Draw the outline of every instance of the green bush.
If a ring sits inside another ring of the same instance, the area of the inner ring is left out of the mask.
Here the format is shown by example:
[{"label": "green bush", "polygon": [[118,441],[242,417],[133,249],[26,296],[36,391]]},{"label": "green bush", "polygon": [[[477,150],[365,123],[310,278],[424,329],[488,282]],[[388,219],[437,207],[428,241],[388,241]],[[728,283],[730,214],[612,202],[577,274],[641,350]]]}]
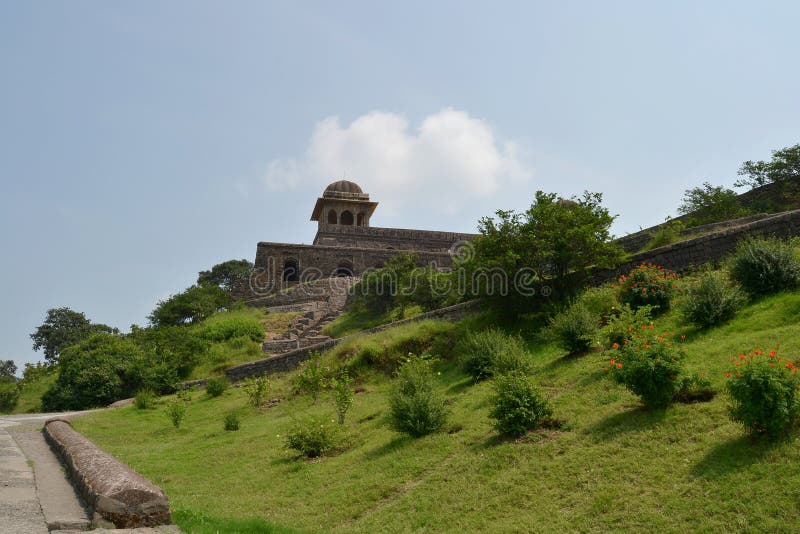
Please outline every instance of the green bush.
[{"label": "green bush", "polygon": [[685,403],[710,401],[714,397],[716,393],[712,388],[711,381],[704,375],[695,373],[690,375],[685,375],[680,377],[677,385],[677,390],[673,400]]},{"label": "green bush", "polygon": [[271,387],[270,381],[266,375],[262,375],[251,379],[246,382],[244,386],[244,389],[248,397],[249,403],[253,407],[258,408],[262,406],[267,400],[269,396]]},{"label": "green bush", "polygon": [[740,243],[731,261],[731,275],[734,280],[738,281],[747,292],[757,296],[775,293],[783,290],[795,288],[800,280],[800,265],[790,244],[775,238],[749,238]]},{"label": "green bush", "polygon": [[575,353],[587,350],[590,346],[599,328],[600,318],[578,301],[565,310],[551,318],[549,322],[550,333],[560,347],[571,353]]},{"label": "green bush", "polygon": [[230,412],[225,416],[224,423],[224,431],[235,431],[239,430],[240,426],[240,418],[237,412]]},{"label": "green bush", "polygon": [[10,380],[0,380],[0,412],[3,412],[7,413],[12,411],[16,408],[20,395],[20,390],[19,385],[16,381]]},{"label": "green bush", "polygon": [[201,325],[198,332],[199,336],[206,340],[214,342],[221,342],[236,338],[245,337],[255,342],[263,341],[265,334],[264,329],[260,323],[256,319],[244,317],[214,317]]},{"label": "green bush", "polygon": [[680,237],[681,232],[685,229],[683,222],[678,221],[669,221],[660,226],[656,231],[651,239],[646,246],[644,250],[651,250],[658,247],[665,246],[677,241]]},{"label": "green bush", "polygon": [[326,367],[322,366],[319,353],[314,353],[309,360],[301,363],[298,372],[295,377],[295,383],[298,389],[308,394],[312,397],[313,403],[316,404],[319,394],[325,387],[330,370]]},{"label": "green bush", "polygon": [[476,381],[514,370],[522,370],[526,371],[530,369],[530,359],[522,341],[518,336],[510,336],[495,327],[477,332],[470,332],[460,340],[456,348],[457,353],[460,354],[462,364],[466,372],[470,374]]},{"label": "green bush", "polygon": [[605,285],[601,286],[588,288],[577,298],[576,302],[582,305],[592,313],[605,322],[610,318],[617,315],[620,309],[620,304],[616,294],[616,288],[610,285]]},{"label": "green bush", "polygon": [[354,392],[352,386],[352,381],[347,373],[343,372],[339,377],[332,380],[330,386],[333,392],[333,396],[337,412],[339,424],[344,424],[346,414],[352,406],[354,397]]},{"label": "green bush", "polygon": [[390,413],[389,418],[391,427],[397,431],[405,433],[415,437],[423,436],[439,430],[446,422],[448,415],[448,411],[442,398],[436,390],[436,381],[429,361],[413,357],[399,369],[390,389],[389,398]]},{"label": "green bush", "polygon": [[637,335],[617,348],[618,353],[610,361],[606,370],[610,372],[613,379],[641,398],[647,408],[663,408],[670,404],[679,388],[683,362],[685,358],[684,352],[674,345],[667,336],[655,335]]},{"label": "green bush", "polygon": [[213,397],[217,397],[223,394],[228,388],[230,383],[226,377],[222,376],[218,376],[209,378],[206,384],[206,391],[209,396]]},{"label": "green bush", "polygon": [[787,434],[797,421],[800,414],[800,396],[798,392],[800,381],[797,371],[798,367],[791,361],[779,359],[775,350],[766,354],[759,350],[746,355],[740,355],[733,370],[726,373],[728,380],[727,388],[733,402],[730,411],[732,419],[743,424],[748,432],[774,440]]},{"label": "green bush", "polygon": [[674,282],[677,277],[675,273],[651,263],[644,263],[632,269],[630,273],[619,278],[617,286],[620,304],[629,304],[633,310],[647,305],[655,307],[661,313],[669,308],[672,295]]},{"label": "green bush", "polygon": [[182,401],[177,399],[168,403],[165,411],[170,420],[175,428],[179,429],[182,422],[186,415],[186,404]]},{"label": "green bush", "polygon": [[286,435],[285,440],[286,447],[297,451],[308,458],[313,458],[321,456],[335,449],[340,444],[340,438],[338,425],[332,424],[331,420],[313,419],[310,419],[296,422]]},{"label": "green bush", "polygon": [[550,403],[542,394],[539,389],[527,375],[518,371],[496,377],[494,384],[494,395],[492,402],[491,418],[496,420],[495,427],[500,433],[515,436],[523,435],[528,431],[539,427],[545,419],[551,417],[553,412]]},{"label": "green bush", "polygon": [[697,282],[688,288],[686,297],[681,304],[681,311],[686,320],[703,328],[717,325],[730,320],[746,301],[746,296],[736,284],[732,283],[724,273],[712,271],[702,274]]},{"label": "green bush", "polygon": [[156,401],[156,397],[153,391],[148,389],[144,389],[137,392],[134,400],[134,404],[137,409],[145,410],[154,408]]},{"label": "green bush", "polygon": [[611,347],[615,344],[622,345],[645,327],[652,325],[651,315],[652,311],[652,306],[642,306],[634,310],[627,304],[620,307],[618,315],[612,316],[608,319],[607,324],[603,326],[600,332],[600,337],[607,347]]}]

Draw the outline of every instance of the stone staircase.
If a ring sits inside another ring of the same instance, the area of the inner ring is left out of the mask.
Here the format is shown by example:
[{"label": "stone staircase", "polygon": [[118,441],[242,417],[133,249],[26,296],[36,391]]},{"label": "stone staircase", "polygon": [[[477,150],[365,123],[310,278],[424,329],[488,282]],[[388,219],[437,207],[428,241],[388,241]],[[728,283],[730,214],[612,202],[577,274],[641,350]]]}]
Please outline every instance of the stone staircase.
[{"label": "stone staircase", "polygon": [[[302,313],[294,319],[287,331],[279,336],[264,340],[261,350],[270,355],[276,355],[328,341],[330,337],[321,333],[324,327],[334,320],[343,311],[348,299],[349,289],[359,280],[354,277],[339,277],[335,279],[320,280],[315,282],[316,289],[323,289],[317,300],[308,300],[308,291],[297,292],[299,302],[295,303],[290,302],[267,308],[268,313],[278,313],[292,311]],[[283,301],[288,300],[285,296]]]}]

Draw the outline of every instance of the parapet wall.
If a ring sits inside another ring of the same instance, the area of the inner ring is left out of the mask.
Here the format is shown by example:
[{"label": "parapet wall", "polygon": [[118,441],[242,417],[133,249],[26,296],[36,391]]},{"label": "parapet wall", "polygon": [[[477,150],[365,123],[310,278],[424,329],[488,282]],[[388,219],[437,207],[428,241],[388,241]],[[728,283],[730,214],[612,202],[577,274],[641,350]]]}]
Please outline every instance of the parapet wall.
[{"label": "parapet wall", "polygon": [[595,272],[591,282],[598,284],[615,278],[642,263],[653,263],[678,272],[685,271],[696,266],[720,261],[733,252],[739,241],[749,236],[760,236],[786,238],[800,235],[800,209],[775,215],[721,231],[632,255],[627,262],[615,269]]},{"label": "parapet wall", "polygon": [[475,238],[476,234],[436,231],[360,226],[349,226],[321,224],[317,234],[314,240],[314,244],[331,246],[365,248],[390,249],[397,251],[406,250],[437,252],[447,252],[453,244],[462,241],[470,241]]}]

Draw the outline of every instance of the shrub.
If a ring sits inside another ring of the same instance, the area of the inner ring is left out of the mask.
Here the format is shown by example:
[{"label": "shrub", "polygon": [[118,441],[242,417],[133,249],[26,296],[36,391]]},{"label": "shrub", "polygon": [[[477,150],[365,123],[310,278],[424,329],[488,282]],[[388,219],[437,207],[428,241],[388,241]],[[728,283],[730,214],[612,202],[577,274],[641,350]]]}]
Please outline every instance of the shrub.
[{"label": "shrub", "polygon": [[182,422],[185,417],[186,413],[186,407],[185,403],[177,399],[172,401],[167,405],[166,410],[167,415],[176,429],[179,429]]},{"label": "shrub", "polygon": [[605,321],[619,313],[620,305],[616,293],[616,288],[610,285],[604,285],[597,287],[592,287],[585,290],[578,298],[576,302],[580,303],[592,313],[601,319],[601,321]]},{"label": "shrub", "polygon": [[647,244],[644,250],[651,250],[659,247],[668,245],[678,240],[681,233],[685,228],[683,223],[679,221],[668,221],[659,227],[653,235],[652,239]]},{"label": "shrub", "polygon": [[670,271],[654,264],[643,263],[618,279],[618,295],[620,303],[630,305],[634,310],[642,306],[648,305],[657,308],[660,313],[669,308],[674,282],[677,276]]},{"label": "shrub", "polygon": [[681,205],[678,209],[679,213],[690,215],[691,225],[695,226],[733,219],[745,215],[747,211],[740,203],[737,194],[731,189],[720,186],[714,186],[708,182],[704,182],[702,186],[685,190],[684,197]]},{"label": "shrub", "polygon": [[789,243],[773,238],[749,238],[740,243],[732,259],[731,266],[731,274],[733,279],[739,282],[746,291],[753,295],[765,295],[796,287],[800,279],[800,265]]},{"label": "shrub", "polygon": [[756,435],[761,435],[773,440],[787,434],[800,415],[800,396],[798,392],[800,381],[797,371],[798,367],[793,362],[779,358],[775,349],[767,354],[760,350],[756,350],[747,355],[741,354],[735,362],[735,368],[725,374],[728,379],[727,388],[733,402],[730,411],[732,419],[743,424],[747,431]]},{"label": "shrub", "polygon": [[137,392],[134,400],[134,404],[137,409],[145,410],[155,408],[156,397],[152,390],[144,389]]},{"label": "shrub", "polygon": [[541,425],[543,420],[552,416],[552,408],[549,402],[542,394],[530,377],[520,372],[513,372],[508,374],[496,377],[494,385],[495,392],[492,401],[493,407],[490,413],[490,417],[496,420],[495,427],[500,433],[515,436],[519,436]]},{"label": "shrub", "polygon": [[397,431],[406,433],[415,437],[423,436],[439,430],[446,422],[448,414],[444,401],[436,390],[435,378],[429,361],[413,357],[399,369],[392,385],[389,395],[390,414],[389,418],[391,427]]},{"label": "shrub", "polygon": [[621,307],[618,315],[610,317],[606,325],[601,329],[600,336],[603,341],[610,347],[614,344],[623,345],[625,341],[630,339],[644,327],[652,324],[651,314],[652,310],[652,306],[642,306],[634,311],[627,303]]},{"label": "shrub", "polygon": [[621,346],[614,345],[618,353],[611,361],[606,369],[610,372],[613,379],[641,398],[647,408],[663,408],[671,403],[679,387],[679,379],[685,354],[670,341],[667,335],[651,335],[648,328],[645,334],[638,334]]},{"label": "shrub", "polygon": [[314,353],[309,360],[301,363],[297,374],[295,380],[297,387],[311,396],[315,405],[319,394],[325,386],[327,377],[329,373],[329,369],[321,365],[319,353]]},{"label": "shrub", "polygon": [[352,386],[352,381],[347,373],[343,372],[339,377],[332,380],[331,385],[333,392],[333,396],[337,412],[339,424],[344,424],[346,414],[352,406],[354,397],[354,392]]},{"label": "shrub", "polygon": [[224,421],[224,431],[235,431],[239,430],[240,426],[240,419],[238,413],[234,412],[226,414]]},{"label": "shrub", "polygon": [[549,323],[550,333],[560,347],[571,353],[581,352],[589,348],[599,328],[600,318],[590,311],[582,304],[578,302],[551,318]]},{"label": "shrub", "polygon": [[20,394],[20,388],[18,382],[11,380],[0,380],[0,412],[11,412],[16,408]]},{"label": "shrub", "polygon": [[271,385],[267,376],[264,375],[250,379],[244,384],[244,389],[248,397],[249,403],[253,407],[258,408],[262,406],[266,401],[270,393]]},{"label": "shrub", "polygon": [[337,426],[326,420],[316,419],[310,419],[302,421],[296,422],[286,435],[285,442],[286,446],[297,451],[308,458],[313,458],[321,456],[334,449],[338,446],[340,440],[339,433]]},{"label": "shrub", "polygon": [[223,376],[218,376],[209,378],[206,384],[206,391],[209,396],[213,397],[217,397],[223,394],[227,390],[229,386],[229,382],[227,378]]},{"label": "shrub", "polygon": [[731,319],[746,301],[746,296],[737,285],[732,283],[723,272],[705,272],[695,284],[689,287],[686,297],[681,306],[681,311],[686,320],[703,328],[720,324]]},{"label": "shrub", "polygon": [[264,329],[256,319],[244,317],[214,317],[203,324],[198,333],[200,337],[209,341],[217,342],[221,342],[240,337],[246,337],[255,342],[263,341],[265,334]]},{"label": "shrub", "polygon": [[470,332],[458,343],[457,351],[461,356],[462,366],[476,381],[514,370],[530,370],[530,361],[527,352],[521,339],[517,336],[510,336],[495,327],[475,333]]}]

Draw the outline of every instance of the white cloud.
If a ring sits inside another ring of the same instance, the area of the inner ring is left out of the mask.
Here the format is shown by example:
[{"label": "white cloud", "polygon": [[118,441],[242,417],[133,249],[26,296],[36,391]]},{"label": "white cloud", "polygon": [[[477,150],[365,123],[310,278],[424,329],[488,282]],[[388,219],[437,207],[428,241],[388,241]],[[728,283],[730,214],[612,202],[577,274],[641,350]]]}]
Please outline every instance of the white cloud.
[{"label": "white cloud", "polygon": [[270,189],[283,190],[301,187],[321,190],[329,183],[343,177],[359,183],[374,199],[380,201],[382,213],[393,213],[403,206],[423,207],[434,212],[447,215],[457,212],[465,203],[474,203],[475,199],[491,197],[503,189],[516,185],[526,186],[534,172],[521,161],[517,144],[510,142],[499,143],[487,122],[471,117],[468,113],[447,108],[425,118],[414,131],[400,114],[376,111],[361,116],[343,127],[337,117],[327,118],[316,124],[304,156],[298,159],[278,159],[268,164],[265,180]]}]

